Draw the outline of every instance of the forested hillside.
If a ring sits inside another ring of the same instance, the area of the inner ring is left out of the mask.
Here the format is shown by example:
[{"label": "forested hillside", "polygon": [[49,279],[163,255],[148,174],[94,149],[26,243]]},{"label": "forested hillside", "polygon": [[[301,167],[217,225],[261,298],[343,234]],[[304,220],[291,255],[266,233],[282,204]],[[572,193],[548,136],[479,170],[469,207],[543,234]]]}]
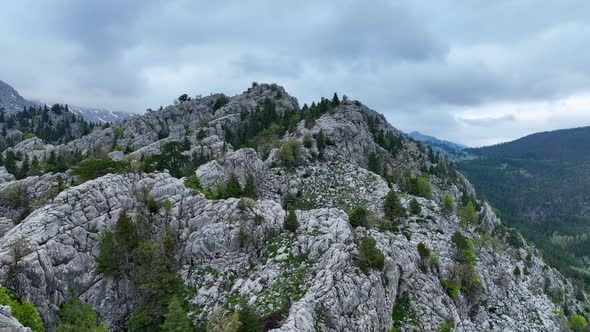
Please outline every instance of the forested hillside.
[{"label": "forested hillside", "polygon": [[474,185],[481,197],[490,201],[499,211],[503,219],[515,226],[542,248],[548,261],[566,274],[584,282],[587,288],[590,284],[590,276],[588,268],[590,252],[590,173],[590,127],[586,127],[533,134],[511,142],[481,148],[469,149],[469,153],[479,158],[464,160],[458,163],[458,167]]}]

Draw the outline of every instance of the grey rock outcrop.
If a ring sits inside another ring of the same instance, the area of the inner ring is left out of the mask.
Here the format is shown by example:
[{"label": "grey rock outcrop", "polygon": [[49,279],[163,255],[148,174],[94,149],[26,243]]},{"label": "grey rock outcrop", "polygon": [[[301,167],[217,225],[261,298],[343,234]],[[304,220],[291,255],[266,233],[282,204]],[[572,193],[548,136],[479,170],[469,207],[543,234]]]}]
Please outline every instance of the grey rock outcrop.
[{"label": "grey rock outcrop", "polygon": [[12,316],[11,309],[9,306],[0,305],[0,331],[7,332],[30,332],[32,331],[29,327],[24,327],[19,321]]},{"label": "grey rock outcrop", "polygon": [[7,172],[6,168],[4,166],[0,166],[0,184],[14,181],[15,179],[14,175],[11,174]]}]

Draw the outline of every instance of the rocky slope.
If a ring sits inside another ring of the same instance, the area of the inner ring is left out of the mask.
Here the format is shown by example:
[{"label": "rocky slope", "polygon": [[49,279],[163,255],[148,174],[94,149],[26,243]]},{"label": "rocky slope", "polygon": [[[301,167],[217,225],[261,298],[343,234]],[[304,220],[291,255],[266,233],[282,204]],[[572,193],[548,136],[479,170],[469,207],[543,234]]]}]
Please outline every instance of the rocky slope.
[{"label": "rocky slope", "polygon": [[[100,148],[113,159],[123,160],[130,165],[122,174],[108,174],[82,183],[73,173],[47,174],[16,181],[0,172],[4,233],[0,239],[0,280],[38,307],[48,331],[54,330],[59,321],[57,313],[75,287],[82,302],[89,304],[111,331],[122,330],[140,303],[139,291],[132,272],[115,275],[97,272],[105,230],[114,229],[124,211],[141,228],[149,228],[153,234],[174,234],[174,257],[176,273],[184,285],[189,318],[196,327],[216,331],[231,330],[233,313],[250,305],[260,318],[260,330],[287,331],[434,331],[454,327],[454,331],[558,331],[566,328],[564,314],[587,314],[586,294],[576,290],[565,278],[544,263],[536,249],[526,244],[519,235],[503,226],[486,203],[476,201],[478,220],[467,224],[460,222],[460,206],[445,206],[445,200],[466,201],[474,193],[469,183],[441,160],[431,160],[423,147],[406,139],[381,116],[360,103],[347,100],[317,104],[325,108],[315,114],[302,107],[279,86],[262,84],[232,98],[215,95],[183,103],[123,121],[117,128],[107,128],[61,146],[24,142],[14,150],[44,160],[50,151],[90,153]],[[200,189],[187,188],[187,178],[175,178],[165,171],[145,172],[150,157],[165,153],[169,142],[184,142],[183,156],[204,154],[207,158],[185,174],[198,174]],[[291,127],[274,140],[270,135],[263,144],[231,145],[242,132],[241,125],[270,106],[280,116],[288,113]],[[235,177],[244,189],[253,178],[256,197],[213,197],[209,194],[221,183],[228,183]],[[16,187],[23,189],[32,212],[17,225],[12,224],[20,210],[10,198]],[[402,206],[413,213],[398,213],[394,221],[384,205],[390,191],[396,192]],[[367,210],[367,221],[354,227],[349,213],[361,206]],[[383,253],[383,264],[367,264],[367,251]],[[292,208],[300,226],[290,230],[285,229],[285,221]],[[290,155],[285,147],[295,140],[303,144]],[[414,181],[432,189],[415,191],[407,186]],[[454,293],[449,280],[463,280]],[[16,332],[21,327],[11,318],[6,319]],[[130,147],[125,151],[113,151],[115,146]],[[63,182],[71,184],[52,192]],[[460,241],[461,235],[471,241]]]}]

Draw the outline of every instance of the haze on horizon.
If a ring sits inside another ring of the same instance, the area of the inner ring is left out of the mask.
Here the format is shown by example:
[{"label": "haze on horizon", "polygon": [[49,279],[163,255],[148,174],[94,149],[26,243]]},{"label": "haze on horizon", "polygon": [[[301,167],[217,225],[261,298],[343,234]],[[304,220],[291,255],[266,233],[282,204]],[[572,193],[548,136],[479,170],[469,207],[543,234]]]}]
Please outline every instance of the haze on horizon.
[{"label": "haze on horizon", "polygon": [[245,3],[240,1],[119,1],[109,0],[93,2],[69,0],[42,2],[25,0],[4,4],[0,19],[2,58],[0,62],[0,79],[13,86],[26,98],[135,112],[170,104],[182,92],[191,95],[221,92],[231,95],[243,92],[253,81],[278,83],[303,104],[337,93],[359,100],[386,116],[393,125],[407,132],[415,130],[444,139],[472,146],[477,146],[510,140],[538,131],[590,125],[590,2],[578,0],[553,2],[521,1],[394,1],[378,0],[371,3],[356,1],[299,1],[288,4],[262,0]]}]

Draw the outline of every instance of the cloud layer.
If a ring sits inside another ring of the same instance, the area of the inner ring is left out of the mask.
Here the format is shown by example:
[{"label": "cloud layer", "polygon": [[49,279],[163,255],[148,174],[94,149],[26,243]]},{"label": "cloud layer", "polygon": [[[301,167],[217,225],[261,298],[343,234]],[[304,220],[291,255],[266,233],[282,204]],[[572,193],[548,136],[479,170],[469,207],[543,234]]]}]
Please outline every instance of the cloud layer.
[{"label": "cloud layer", "polygon": [[361,101],[387,116],[394,125],[406,131],[416,130],[469,145],[481,145],[515,138],[535,131],[590,124],[590,112],[583,112],[590,93],[590,2],[567,0],[557,2],[460,0],[422,1],[299,1],[289,4],[273,1],[139,1],[93,1],[59,0],[48,2],[24,0],[4,5],[0,18],[2,60],[0,64],[0,78],[14,86],[26,97],[138,112],[168,104],[181,93],[206,94],[213,92],[240,93],[253,81],[278,82],[304,103],[330,95],[335,91]]}]

